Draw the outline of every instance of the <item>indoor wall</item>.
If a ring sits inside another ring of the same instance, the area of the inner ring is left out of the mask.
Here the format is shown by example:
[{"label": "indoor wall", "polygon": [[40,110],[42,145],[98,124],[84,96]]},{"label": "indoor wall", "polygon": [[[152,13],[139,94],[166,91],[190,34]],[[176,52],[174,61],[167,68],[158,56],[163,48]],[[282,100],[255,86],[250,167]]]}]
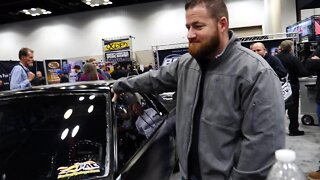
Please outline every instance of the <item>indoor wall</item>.
[{"label": "indoor wall", "polygon": [[[35,50],[35,57],[37,60],[50,59],[75,59],[86,58],[92,56],[97,57],[102,59],[102,39],[125,36],[130,35],[134,37],[132,47],[134,52],[142,52],[148,56],[143,55],[138,57],[149,57],[150,54],[144,51],[151,51],[151,47],[160,44],[170,44],[187,42],[185,23],[185,13],[184,6],[185,0],[167,0],[156,2],[122,7],[112,8],[72,14],[32,20],[28,21],[0,25],[0,59],[18,59],[17,54],[19,49],[24,46],[29,47]],[[264,0],[226,0],[229,11],[230,28],[241,28],[263,26],[264,13]],[[142,59],[141,62],[149,63],[149,59]]]}]

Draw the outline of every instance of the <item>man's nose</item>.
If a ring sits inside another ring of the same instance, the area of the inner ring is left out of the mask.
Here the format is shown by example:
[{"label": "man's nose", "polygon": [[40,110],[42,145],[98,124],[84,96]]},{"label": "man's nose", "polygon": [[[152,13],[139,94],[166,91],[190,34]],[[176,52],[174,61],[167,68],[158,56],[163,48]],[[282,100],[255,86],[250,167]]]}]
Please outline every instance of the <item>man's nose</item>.
[{"label": "man's nose", "polygon": [[188,39],[192,39],[196,37],[196,35],[192,28],[191,27],[188,31],[187,37]]}]

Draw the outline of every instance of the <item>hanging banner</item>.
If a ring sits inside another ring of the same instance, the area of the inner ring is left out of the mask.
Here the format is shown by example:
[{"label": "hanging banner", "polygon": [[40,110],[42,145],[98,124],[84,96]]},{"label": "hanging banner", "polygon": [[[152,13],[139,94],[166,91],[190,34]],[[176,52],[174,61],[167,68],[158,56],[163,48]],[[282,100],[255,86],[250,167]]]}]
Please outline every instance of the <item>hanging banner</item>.
[{"label": "hanging banner", "polygon": [[60,69],[61,69],[61,60],[45,60],[45,64],[47,79],[48,84],[53,84],[60,83],[60,78],[58,77],[57,70]]},{"label": "hanging banner", "polygon": [[172,49],[158,50],[158,58],[159,66],[164,66],[168,65],[173,62],[177,60],[184,54],[188,52],[188,48],[179,48],[175,49]]},{"label": "hanging banner", "polygon": [[111,62],[114,64],[120,62],[131,61],[131,36],[125,38],[111,39],[103,39],[103,50],[105,61],[110,62]]}]

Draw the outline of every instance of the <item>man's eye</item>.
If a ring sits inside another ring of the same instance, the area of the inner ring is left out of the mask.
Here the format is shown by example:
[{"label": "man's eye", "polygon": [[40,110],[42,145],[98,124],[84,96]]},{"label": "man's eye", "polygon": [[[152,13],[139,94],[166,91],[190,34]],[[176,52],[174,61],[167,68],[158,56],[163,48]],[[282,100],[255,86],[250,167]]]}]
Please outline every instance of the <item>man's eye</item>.
[{"label": "man's eye", "polygon": [[197,25],[193,27],[196,29],[202,29],[204,27],[201,25]]}]

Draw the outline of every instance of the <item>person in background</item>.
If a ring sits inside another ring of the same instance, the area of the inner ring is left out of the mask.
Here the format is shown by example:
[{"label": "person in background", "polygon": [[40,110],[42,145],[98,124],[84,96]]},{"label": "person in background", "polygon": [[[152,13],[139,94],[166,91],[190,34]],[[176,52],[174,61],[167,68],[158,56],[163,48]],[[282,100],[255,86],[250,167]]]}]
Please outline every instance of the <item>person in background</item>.
[{"label": "person in background", "polygon": [[35,74],[31,72],[28,68],[28,67],[33,65],[34,57],[34,51],[28,48],[21,48],[19,52],[19,56],[20,62],[18,65],[14,66],[11,72],[10,85],[10,90],[22,89],[26,88],[30,88],[32,85],[31,86],[31,81],[35,78]]},{"label": "person in background", "polygon": [[189,52],[167,66],[132,77],[119,79],[113,84],[114,101],[124,92],[136,92],[155,94],[177,91],[176,116],[176,145],[182,179],[199,180],[224,180],[228,179],[239,180],[256,180],[265,179],[274,161],[274,151],[285,147],[285,130],[284,126],[285,116],[284,102],[281,87],[277,76],[267,62],[260,56],[241,45],[239,40],[229,28],[229,23],[227,7],[223,0],[187,0],[185,7],[186,13],[186,27],[188,31],[187,36],[189,43]]},{"label": "person in background", "polygon": [[106,79],[104,80],[109,80],[111,77],[109,73],[110,69],[110,67],[109,69],[106,65],[102,65],[101,68],[101,72],[104,76]]},{"label": "person in background", "polygon": [[104,80],[104,79],[101,74],[98,73],[96,69],[96,66],[94,64],[90,63],[86,63],[83,67],[83,71],[84,71],[80,78],[80,81],[89,81],[100,80]]},{"label": "person in background", "polygon": [[150,71],[149,66],[144,66],[143,73],[145,73],[149,71],[149,69]]},{"label": "person in background", "polygon": [[[312,72],[317,74],[316,85],[317,92],[316,93],[316,102],[317,106],[316,113],[317,111],[318,122],[320,122],[319,119],[320,121],[320,46],[316,48],[316,49],[307,60],[306,60],[304,64],[308,71]],[[317,171],[311,172],[308,174],[308,178],[314,180],[320,180],[320,166],[319,169]]]},{"label": "person in background", "polygon": [[128,70],[127,71],[127,76],[138,75],[137,71],[132,67],[134,66],[130,66]]},{"label": "person in background", "polygon": [[287,71],[284,67],[281,62],[277,57],[273,56],[267,52],[267,51],[263,43],[259,42],[252,44],[251,48],[250,49],[264,58],[276,73],[280,79],[287,76]]},{"label": "person in background", "polygon": [[91,58],[88,60],[88,63],[90,63],[96,66],[96,71],[102,76],[104,80],[107,80],[108,79],[100,68],[96,60],[97,59]]},{"label": "person in background", "polygon": [[60,79],[60,83],[68,83],[69,81],[69,79],[67,75],[62,72],[62,70],[58,69],[56,73],[57,73],[57,74]]},{"label": "person in background", "polygon": [[4,91],[4,84],[2,80],[0,80],[0,91]]},{"label": "person in background", "polygon": [[82,74],[81,69],[82,68],[78,65],[75,65],[74,68],[75,69],[75,73],[77,73],[77,77],[76,81],[79,81]]},{"label": "person in background", "polygon": [[153,70],[153,68],[152,64],[149,64],[148,68],[149,70]]},{"label": "person in background", "polygon": [[112,79],[116,80],[122,77],[126,77],[127,75],[127,73],[124,69],[124,72],[121,68],[120,63],[119,65],[118,63],[114,65],[114,71],[110,74]]},{"label": "person in background", "polygon": [[37,71],[36,73],[36,77],[33,79],[32,84],[34,86],[42,85],[46,85],[46,81],[45,77],[42,76],[42,72],[41,71]]},{"label": "person in background", "polygon": [[140,67],[139,65],[137,68],[137,72],[138,74],[142,74],[143,72]]},{"label": "person in background", "polygon": [[308,76],[309,74],[300,61],[297,57],[293,55],[293,42],[289,40],[285,40],[280,43],[280,48],[281,52],[280,52],[276,55],[281,61],[284,67],[287,69],[289,76],[288,78],[291,85],[292,93],[292,103],[288,108],[288,114],[290,122],[289,125],[289,136],[299,136],[304,135],[304,131],[300,130],[299,129],[299,123],[298,119],[299,109],[299,87],[300,89],[299,82],[299,76]]},{"label": "person in background", "polygon": [[110,70],[111,72],[110,67],[105,66],[105,70],[104,70],[107,75],[108,79],[111,79]]},{"label": "person in background", "polygon": [[305,66],[309,72],[315,73],[317,74],[316,85],[317,90],[316,97],[317,108],[316,113],[317,111],[318,120],[320,123],[319,119],[320,121],[320,46],[316,48],[316,49],[311,55],[305,62]]}]

